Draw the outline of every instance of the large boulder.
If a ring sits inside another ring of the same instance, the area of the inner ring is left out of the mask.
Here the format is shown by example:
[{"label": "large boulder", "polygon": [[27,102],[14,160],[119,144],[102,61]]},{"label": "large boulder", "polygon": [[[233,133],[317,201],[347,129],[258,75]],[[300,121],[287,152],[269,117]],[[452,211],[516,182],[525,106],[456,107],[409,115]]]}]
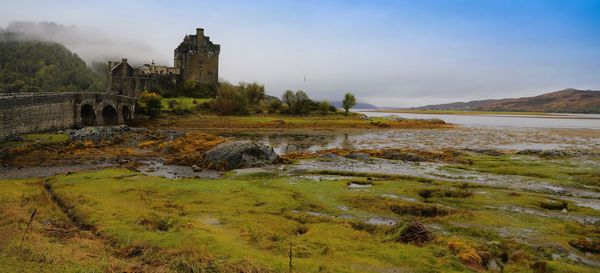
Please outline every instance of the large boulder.
[{"label": "large boulder", "polygon": [[235,141],[231,142],[228,142],[218,145],[204,153],[203,160],[208,168],[228,170],[244,168],[258,167],[270,164],[280,163],[283,160],[274,151],[272,147],[267,145],[244,141]]}]

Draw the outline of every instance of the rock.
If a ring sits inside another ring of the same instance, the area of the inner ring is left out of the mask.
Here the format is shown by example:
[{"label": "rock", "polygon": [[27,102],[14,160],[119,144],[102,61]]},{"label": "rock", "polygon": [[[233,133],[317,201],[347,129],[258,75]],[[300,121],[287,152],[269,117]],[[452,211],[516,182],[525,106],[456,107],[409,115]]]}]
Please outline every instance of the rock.
[{"label": "rock", "polygon": [[192,165],[192,167],[191,167],[194,172],[200,172],[202,171],[202,167],[201,169],[200,167],[196,165]]},{"label": "rock", "polygon": [[258,167],[270,164],[280,163],[282,160],[274,151],[272,147],[267,145],[244,141],[234,141],[232,142],[225,142],[211,149],[204,153],[203,159],[209,168],[223,169],[228,170],[243,168]]},{"label": "rock", "polygon": [[489,272],[502,272],[502,270],[500,266],[498,264],[495,259],[492,259],[487,266]]},{"label": "rock", "polygon": [[422,162],[426,161],[426,159],[418,155],[410,153],[403,153],[395,151],[385,151],[381,158],[393,160],[398,160],[416,162]]},{"label": "rock", "polygon": [[131,130],[128,126],[124,125],[119,126],[94,127],[86,127],[81,129],[71,130],[66,130],[65,133],[69,136],[71,140],[89,140],[94,142],[106,139],[111,139],[120,134],[127,132]]}]

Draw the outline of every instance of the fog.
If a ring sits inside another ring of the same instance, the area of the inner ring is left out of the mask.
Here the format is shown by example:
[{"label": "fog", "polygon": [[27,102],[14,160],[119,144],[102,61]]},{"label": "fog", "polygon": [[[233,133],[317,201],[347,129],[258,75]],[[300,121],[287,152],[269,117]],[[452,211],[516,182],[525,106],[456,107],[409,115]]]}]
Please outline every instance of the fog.
[{"label": "fog", "polygon": [[169,62],[166,58],[161,58],[157,51],[143,41],[130,39],[100,30],[89,27],[84,27],[73,25],[64,25],[53,22],[40,22],[14,21],[9,23],[6,28],[0,28],[0,32],[11,33],[13,38],[19,40],[28,40],[52,42],[60,43],[78,55],[89,64],[96,61],[119,60],[125,56],[130,62],[140,64],[151,61],[151,58],[156,58],[156,62],[163,63]]}]

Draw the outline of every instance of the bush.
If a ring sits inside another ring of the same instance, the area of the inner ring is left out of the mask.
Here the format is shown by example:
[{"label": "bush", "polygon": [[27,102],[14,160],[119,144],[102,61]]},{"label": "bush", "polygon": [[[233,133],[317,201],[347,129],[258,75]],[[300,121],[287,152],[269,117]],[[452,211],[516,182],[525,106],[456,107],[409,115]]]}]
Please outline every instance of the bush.
[{"label": "bush", "polygon": [[240,85],[240,89],[243,94],[247,97],[248,101],[251,105],[257,105],[264,99],[265,93],[265,89],[264,85],[262,85],[256,82],[252,83],[247,83],[241,82]]},{"label": "bush", "polygon": [[317,105],[311,101],[307,94],[301,90],[294,92],[290,90],[286,90],[282,96],[283,103],[286,103],[289,109],[289,113],[294,114],[305,114],[309,112],[311,107]]},{"label": "bush", "polygon": [[243,115],[248,114],[248,100],[246,96],[241,92],[240,88],[230,84],[221,84],[217,93],[217,96],[213,103],[212,108],[214,112],[220,115]]},{"label": "bush", "polygon": [[162,98],[159,94],[152,92],[144,92],[140,97],[137,103],[136,109],[141,113],[147,115],[151,117],[155,117],[159,116],[161,112],[162,102]]},{"label": "bush", "polygon": [[268,108],[268,112],[271,113],[278,113],[281,111],[282,107],[282,102],[276,99],[273,99],[269,104]]},{"label": "bush", "polygon": [[331,104],[326,100],[324,100],[318,103],[319,114],[325,115],[329,113]]}]

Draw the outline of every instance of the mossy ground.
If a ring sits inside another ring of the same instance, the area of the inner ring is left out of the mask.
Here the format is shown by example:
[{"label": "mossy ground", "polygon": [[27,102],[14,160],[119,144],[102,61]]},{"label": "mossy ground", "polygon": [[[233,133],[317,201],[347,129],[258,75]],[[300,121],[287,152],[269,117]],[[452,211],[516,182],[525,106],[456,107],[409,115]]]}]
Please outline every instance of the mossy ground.
[{"label": "mossy ground", "polygon": [[514,175],[536,179],[541,179],[555,184],[576,187],[585,187],[600,190],[600,165],[594,156],[588,157],[584,156],[568,157],[552,157],[548,158],[530,155],[520,155],[510,154],[499,156],[494,156],[478,154],[468,154],[465,159],[471,162],[471,164],[450,165],[449,168],[455,168],[502,175]]},{"label": "mossy ground", "polygon": [[[540,203],[551,198],[543,194],[477,186],[406,177],[371,179],[365,177],[341,178],[336,180],[314,179],[299,175],[258,174],[243,176],[228,175],[220,179],[194,179],[172,180],[145,176],[136,172],[120,169],[108,169],[100,171],[83,172],[53,177],[46,180],[30,179],[1,181],[3,189],[0,193],[2,228],[0,232],[0,271],[59,272],[120,272],[124,271],[173,272],[287,272],[289,267],[289,251],[291,245],[294,272],[459,272],[485,270],[486,261],[494,259],[503,264],[505,272],[530,272],[535,261],[549,261],[545,266],[552,272],[595,272],[594,268],[570,261],[565,255],[572,253],[585,256],[569,245],[571,241],[592,237],[597,240],[600,228],[551,214],[547,216],[507,211],[499,208],[509,206],[520,207],[547,213],[555,212],[538,207]],[[421,246],[389,240],[389,227],[364,223],[369,218],[389,219],[401,223],[416,221],[424,224],[436,236],[434,241]],[[29,214],[35,207],[40,210],[22,248],[18,248]],[[597,211],[571,205],[569,214],[600,217]],[[349,182],[372,186],[367,188],[349,189]],[[436,192],[466,192],[470,194],[422,194],[432,190]],[[446,213],[431,213],[433,207]],[[561,257],[552,261],[552,254],[557,254]],[[49,190],[44,192],[44,182]]]}]

